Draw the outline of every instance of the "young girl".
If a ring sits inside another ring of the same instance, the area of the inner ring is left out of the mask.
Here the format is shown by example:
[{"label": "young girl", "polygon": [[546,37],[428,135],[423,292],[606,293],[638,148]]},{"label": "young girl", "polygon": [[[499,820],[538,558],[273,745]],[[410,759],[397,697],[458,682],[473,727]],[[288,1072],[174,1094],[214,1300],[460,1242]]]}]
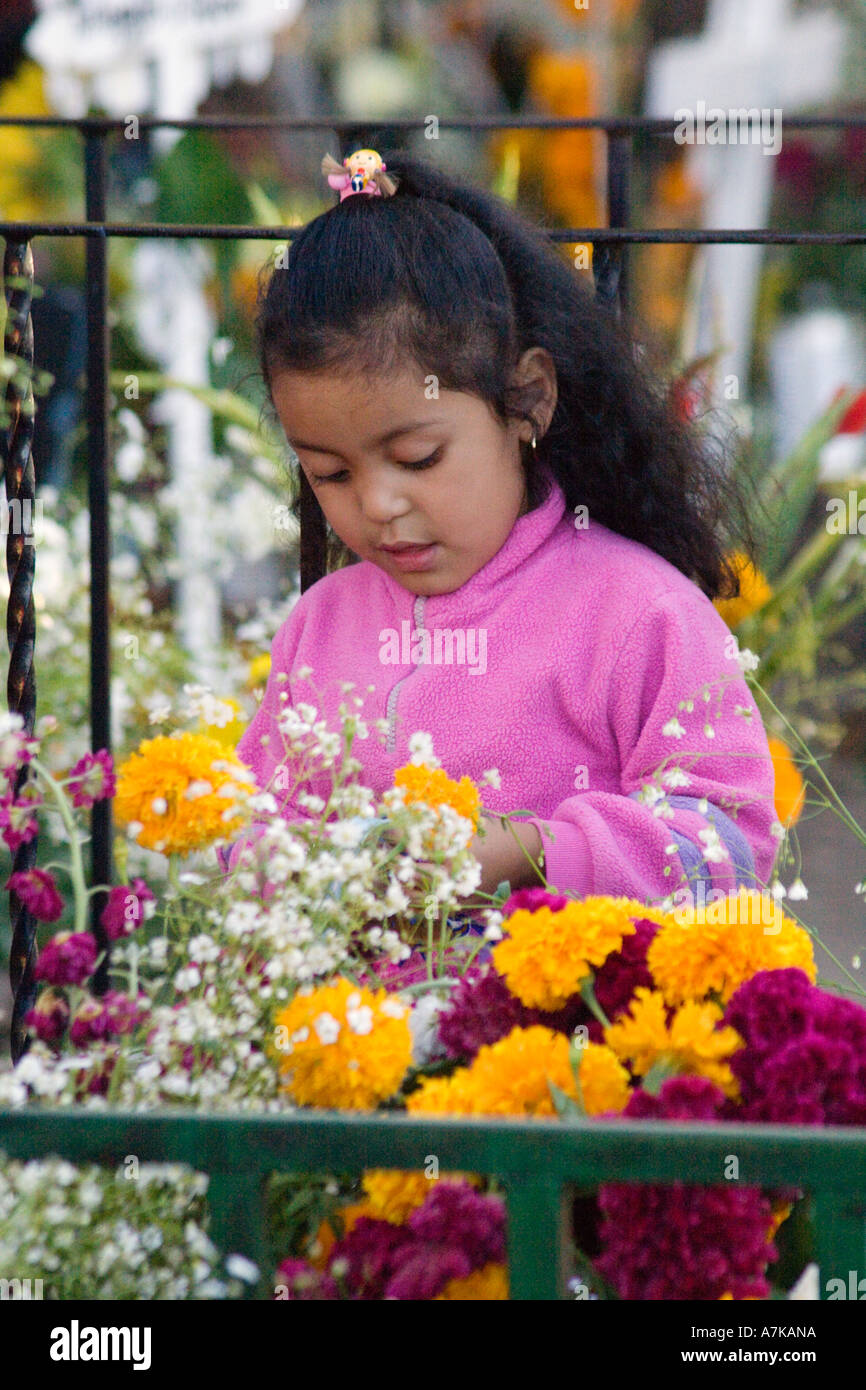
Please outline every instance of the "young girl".
[{"label": "young girl", "polygon": [[[766,884],[774,861],[774,773],[764,729],[740,670],[737,645],[711,600],[738,592],[727,549],[751,550],[749,527],[734,484],[642,367],[627,336],[543,234],[506,204],[404,154],[390,154],[372,190],[366,165],[354,190],[343,177],[341,201],[294,236],[286,268],[272,272],[258,321],[263,374],[282,426],[343,553],[360,559],[328,574],[302,596],[274,638],[267,693],[237,750],[265,787],[278,764],[280,693],[316,705],[333,729],[347,679],[365,694],[364,719],[387,718],[389,736],[356,744],[365,783],[381,794],[409,759],[408,736],[428,732],[445,771],[454,779],[498,768],[502,787],[483,793],[488,812],[526,812],[513,833],[491,818],[473,843],[486,893],[506,878],[514,889],[540,882],[530,856],[557,890],[657,899],[680,892]],[[651,778],[662,763],[670,770],[662,787]],[[239,843],[222,864],[237,863]]]}]

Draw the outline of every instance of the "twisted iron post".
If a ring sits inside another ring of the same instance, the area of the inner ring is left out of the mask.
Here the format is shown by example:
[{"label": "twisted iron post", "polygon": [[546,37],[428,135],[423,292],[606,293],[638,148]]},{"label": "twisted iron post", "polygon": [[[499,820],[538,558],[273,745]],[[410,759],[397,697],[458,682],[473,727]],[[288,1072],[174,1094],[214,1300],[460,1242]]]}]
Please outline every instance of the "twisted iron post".
[{"label": "twisted iron post", "polygon": [[[4,282],[6,302],[5,355],[17,360],[18,368],[9,378],[5,398],[8,421],[2,440],[2,461],[7,503],[6,563],[10,589],[7,611],[7,636],[10,652],[7,694],[8,710],[22,715],[27,733],[33,733],[36,699],[34,664],[35,618],[33,595],[35,556],[31,524],[35,509],[35,476],[32,449],[36,410],[32,385],[33,335],[31,311],[34,271],[32,247],[29,241],[7,241],[4,256]],[[9,893],[12,936],[10,979],[14,997],[11,1031],[12,1058],[16,1062],[28,1046],[23,1018],[35,1001],[36,920],[14,892]],[[13,872],[30,870],[36,863],[37,838],[23,844],[14,853]],[[30,775],[26,763],[16,775],[14,794],[18,797]],[[10,511],[15,524],[9,524]]]}]

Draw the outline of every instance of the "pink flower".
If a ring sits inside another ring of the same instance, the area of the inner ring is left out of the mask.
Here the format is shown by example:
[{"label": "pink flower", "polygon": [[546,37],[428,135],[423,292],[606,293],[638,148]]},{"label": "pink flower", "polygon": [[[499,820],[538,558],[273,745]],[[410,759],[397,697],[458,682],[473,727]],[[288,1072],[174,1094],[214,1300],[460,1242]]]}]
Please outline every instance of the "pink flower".
[{"label": "pink flower", "polygon": [[70,1029],[70,1038],[75,1046],[85,1045],[95,1040],[132,1032],[136,1026],[147,1014],[141,1003],[143,996],[137,1001],[122,992],[113,990],[98,998],[88,997],[80,1004],[73,1017]]},{"label": "pink flower", "polygon": [[13,773],[23,764],[29,762],[38,750],[38,741],[24,732],[24,722],[22,716],[15,714],[8,714],[2,717],[2,730],[0,730],[0,769],[8,774]]},{"label": "pink flower", "polygon": [[47,944],[37,962],[34,973],[36,977],[54,985],[70,984],[81,985],[92,975],[96,965],[98,950],[95,938],[88,932],[62,932],[55,935]]},{"label": "pink flower", "polygon": [[155,901],[155,896],[141,878],[136,878],[132,885],[119,885],[110,889],[107,902],[100,916],[100,921],[111,941],[131,934],[144,920],[144,902]]},{"label": "pink flower", "polygon": [[42,797],[35,788],[31,793],[26,787],[21,797],[17,799],[11,794],[0,796],[0,833],[8,848],[14,853],[22,845],[32,840],[38,834],[38,822],[34,813],[35,807],[41,803]]},{"label": "pink flower", "polygon": [[64,996],[49,988],[41,992],[33,1009],[29,1010],[24,1017],[24,1024],[35,1031],[38,1038],[45,1042],[55,1042],[63,1036],[69,1019],[69,1005]]},{"label": "pink flower", "polygon": [[75,806],[87,809],[91,808],[96,801],[108,798],[114,795],[116,783],[113,767],[113,761],[109,752],[103,749],[95,753],[88,752],[72,767],[67,784]]},{"label": "pink flower", "polygon": [[34,868],[27,871],[20,871],[12,874],[4,886],[6,890],[14,890],[26,908],[40,921],[51,922],[55,921],[62,915],[64,904],[52,875],[44,870]]}]

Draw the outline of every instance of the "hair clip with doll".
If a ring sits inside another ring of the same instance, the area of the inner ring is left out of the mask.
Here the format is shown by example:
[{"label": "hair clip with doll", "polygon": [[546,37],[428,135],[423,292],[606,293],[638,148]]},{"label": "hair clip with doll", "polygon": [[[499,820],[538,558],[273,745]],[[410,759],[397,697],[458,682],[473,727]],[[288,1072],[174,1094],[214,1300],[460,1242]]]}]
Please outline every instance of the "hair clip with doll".
[{"label": "hair clip with doll", "polygon": [[331,187],[340,191],[340,201],[353,194],[360,193],[376,196],[392,196],[398,187],[395,177],[386,173],[386,166],[377,151],[370,149],[357,149],[340,163],[329,154],[323,156],[321,168]]}]

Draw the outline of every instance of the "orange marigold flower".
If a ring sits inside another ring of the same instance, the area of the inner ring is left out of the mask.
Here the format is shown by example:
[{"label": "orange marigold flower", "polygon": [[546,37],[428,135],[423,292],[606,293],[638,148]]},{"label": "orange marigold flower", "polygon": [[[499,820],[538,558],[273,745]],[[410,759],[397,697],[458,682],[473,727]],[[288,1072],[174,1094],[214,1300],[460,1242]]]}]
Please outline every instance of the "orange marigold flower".
[{"label": "orange marigold flower", "polygon": [[737,552],[728,557],[735,569],[739,580],[740,597],[714,600],[714,604],[728,627],[733,629],[747,617],[761,608],[772,597],[773,591],[763,573],[756,569],[745,554]]},{"label": "orange marigold flower", "polygon": [[118,769],[114,809],[119,823],[141,826],[135,838],[141,846],[161,852],[185,854],[203,848],[239,829],[244,820],[239,808],[255,788],[250,770],[218,740],[199,734],[185,733],[146,740]]},{"label": "orange marigold flower", "polygon": [[[406,1101],[411,1113],[554,1116],[556,1112],[548,1082],[552,1083],[579,1104],[581,1100],[570,1059],[569,1042],[565,1035],[537,1025],[529,1028],[516,1028],[495,1044],[482,1046],[470,1067],[456,1071],[450,1078],[428,1078]],[[628,1075],[607,1047],[590,1043],[581,1050],[580,1085],[587,1114],[623,1108],[628,1096]]]},{"label": "orange marigold flower", "polygon": [[761,970],[795,967],[802,969],[813,983],[818,975],[809,933],[783,914],[777,901],[769,894],[743,888],[698,907],[685,907],[670,914],[649,945],[647,966],[669,1005],[675,1005],[690,1000],[702,1000],[712,993],[725,1005],[739,985]]},{"label": "orange marigold flower", "polygon": [[471,821],[477,831],[479,821],[481,805],[479,792],[472,780],[464,775],[459,782],[452,779],[440,768],[433,769],[423,764],[409,764],[395,771],[393,785],[404,788],[404,798],[407,803],[422,802],[434,808],[447,804],[461,816]]},{"label": "orange marigold flower", "polygon": [[509,1288],[507,1268],[501,1264],[491,1263],[463,1278],[455,1278],[449,1281],[433,1301],[461,1300],[484,1301],[509,1300]]},{"label": "orange marigold flower", "polygon": [[412,1046],[408,1007],[384,990],[361,989],[343,977],[309,992],[300,992],[275,1018],[276,1040],[273,1048],[286,1089],[299,1105],[369,1111],[397,1090],[411,1062]]},{"label": "orange marigold flower", "polygon": [[423,1204],[437,1178],[428,1178],[424,1171],[376,1169],[365,1172],[361,1183],[367,1195],[370,1215],[398,1225],[403,1223],[411,1211]]},{"label": "orange marigold flower", "polygon": [[604,896],[592,896],[570,903],[557,912],[545,906],[533,912],[520,908],[502,923],[502,929],[508,936],[491,951],[495,968],[504,977],[511,992],[527,1006],[553,1011],[562,1007],[577,993],[592,967],[600,966],[612,952],[619,950],[625,937],[635,932],[634,916],[653,916],[652,910],[629,899]]},{"label": "orange marigold flower", "polygon": [[781,824],[794,824],[798,820],[805,803],[805,789],[804,780],[794,761],[790,750],[781,739],[770,737],[768,743],[774,767],[775,780],[774,803],[777,816]]},{"label": "orange marigold flower", "polygon": [[616,1055],[629,1063],[635,1075],[645,1076],[656,1063],[665,1063],[678,1072],[704,1076],[716,1083],[730,1098],[736,1099],[739,1093],[737,1083],[726,1060],[744,1044],[740,1035],[731,1027],[717,1028],[724,1011],[712,1002],[687,1002],[679,1008],[668,1023],[664,998],[661,993],[642,986],[637,988],[629,1012],[605,1029],[605,1040]]}]

